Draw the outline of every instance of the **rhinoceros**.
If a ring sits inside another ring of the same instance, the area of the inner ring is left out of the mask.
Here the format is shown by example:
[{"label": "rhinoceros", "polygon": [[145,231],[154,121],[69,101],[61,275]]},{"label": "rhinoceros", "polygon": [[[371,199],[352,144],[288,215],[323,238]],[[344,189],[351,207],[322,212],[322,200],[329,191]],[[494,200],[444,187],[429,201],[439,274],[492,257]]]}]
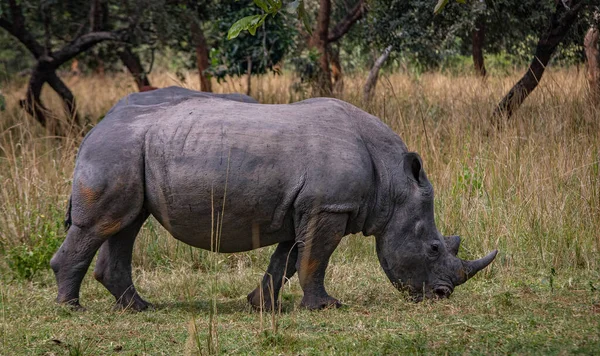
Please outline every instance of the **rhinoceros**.
[{"label": "rhinoceros", "polygon": [[377,254],[383,270],[393,285],[408,292],[414,299],[448,297],[457,286],[491,263],[497,254],[496,250],[480,260],[466,261],[456,257],[461,239],[457,236],[443,237],[435,226],[433,205],[434,192],[419,155],[409,151],[399,136],[377,118],[346,102],[329,98],[315,98],[291,104],[273,105],[259,104],[244,96],[218,96],[174,87],[133,95],[121,100],[85,138],[78,152],[66,222],[70,226],[65,240],[51,260],[58,286],[58,302],[78,307],[81,282],[95,254],[99,250],[94,276],[116,297],[116,306],[142,311],[151,305],[141,298],[133,285],[131,264],[134,241],[145,220],[152,214],[174,238],[196,247],[224,253],[240,252],[277,244],[262,282],[247,297],[252,306],[268,308],[276,303],[282,283],[297,272],[303,293],[301,305],[309,309],[339,306],[340,302],[327,294],[324,285],[325,272],[331,255],[345,235],[357,233],[375,236]]}]

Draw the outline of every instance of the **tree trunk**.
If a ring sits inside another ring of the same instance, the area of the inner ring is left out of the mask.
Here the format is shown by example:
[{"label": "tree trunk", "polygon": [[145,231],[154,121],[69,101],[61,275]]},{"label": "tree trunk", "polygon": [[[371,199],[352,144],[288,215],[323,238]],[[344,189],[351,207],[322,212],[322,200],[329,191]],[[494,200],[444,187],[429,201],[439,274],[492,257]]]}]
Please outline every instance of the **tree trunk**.
[{"label": "tree trunk", "polygon": [[382,54],[375,62],[370,72],[364,87],[363,90],[363,99],[365,103],[369,103],[371,101],[378,79],[378,74],[382,66],[385,62],[389,56],[392,50],[392,44],[384,50]]},{"label": "tree trunk", "polygon": [[320,4],[317,23],[317,31],[314,32],[312,40],[312,46],[316,48],[320,54],[320,59],[319,64],[320,68],[317,79],[316,87],[318,96],[332,96],[332,89],[331,74],[329,65],[328,46],[329,43],[328,38],[331,10],[331,0],[320,0]]},{"label": "tree trunk", "polygon": [[40,68],[39,62],[34,69],[29,80],[28,86],[25,99],[20,100],[20,106],[29,114],[40,123],[42,127],[46,128],[48,120],[47,118],[48,110],[43,104],[40,97],[41,95],[42,88],[47,79],[47,72]]},{"label": "tree trunk", "polygon": [[331,67],[331,72],[333,83],[333,92],[337,95],[342,95],[344,87],[343,74],[342,68],[340,63],[339,52],[339,47],[337,45],[335,49],[331,47],[330,57]]},{"label": "tree trunk", "polygon": [[124,47],[118,54],[122,62],[126,67],[129,71],[133,77],[140,92],[144,87],[150,87],[151,85],[147,76],[141,64],[139,57],[127,47]]},{"label": "tree trunk", "polygon": [[549,27],[540,38],[536,48],[534,57],[527,71],[524,75],[513,87],[498,105],[493,115],[493,120],[496,125],[501,126],[501,119],[511,117],[515,110],[517,110],[527,97],[537,86],[552,55],[559,44],[563,39],[572,25],[575,21],[579,12],[583,6],[583,2],[576,0],[571,1],[570,8],[565,8],[563,0],[558,0],[555,11],[551,17]]},{"label": "tree trunk", "polygon": [[196,21],[192,20],[191,23],[191,30],[193,39],[195,43],[196,57],[197,67],[199,72],[200,90],[206,92],[212,92],[211,80],[206,76],[205,71],[210,67],[209,54],[207,43],[204,35],[202,30],[199,25]]},{"label": "tree trunk", "polygon": [[480,17],[476,20],[475,27],[472,34],[472,52],[475,71],[478,76],[485,78],[487,73],[485,66],[483,52],[483,48],[485,36],[485,23],[484,18]]},{"label": "tree trunk", "polygon": [[247,58],[247,86],[246,95],[251,96],[251,84],[252,64],[252,59],[249,55]]},{"label": "tree trunk", "polygon": [[590,89],[590,96],[594,103],[600,103],[600,48],[599,50],[600,42],[600,31],[598,27],[598,20],[600,20],[600,11],[596,11],[594,14],[594,19],[596,23],[593,23],[586,35],[584,39],[584,47],[586,56],[587,76]]}]

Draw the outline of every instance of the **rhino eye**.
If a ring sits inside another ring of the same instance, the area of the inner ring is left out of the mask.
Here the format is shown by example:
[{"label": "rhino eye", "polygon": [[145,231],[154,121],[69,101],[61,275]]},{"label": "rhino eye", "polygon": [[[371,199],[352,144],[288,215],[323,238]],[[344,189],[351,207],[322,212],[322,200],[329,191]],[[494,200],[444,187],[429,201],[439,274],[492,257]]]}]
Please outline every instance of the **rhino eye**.
[{"label": "rhino eye", "polygon": [[440,248],[439,245],[440,244],[434,243],[430,245],[430,250],[429,252],[432,257],[438,256]]}]

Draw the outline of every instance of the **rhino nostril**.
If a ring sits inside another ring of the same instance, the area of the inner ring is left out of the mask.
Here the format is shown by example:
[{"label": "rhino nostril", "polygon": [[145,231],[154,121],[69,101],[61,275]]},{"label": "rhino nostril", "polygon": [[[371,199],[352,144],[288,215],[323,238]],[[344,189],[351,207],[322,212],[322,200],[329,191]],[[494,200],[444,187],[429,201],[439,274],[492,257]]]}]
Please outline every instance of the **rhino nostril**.
[{"label": "rhino nostril", "polygon": [[451,293],[450,289],[446,287],[438,287],[434,289],[434,292],[437,297],[441,299],[442,298],[448,298]]}]

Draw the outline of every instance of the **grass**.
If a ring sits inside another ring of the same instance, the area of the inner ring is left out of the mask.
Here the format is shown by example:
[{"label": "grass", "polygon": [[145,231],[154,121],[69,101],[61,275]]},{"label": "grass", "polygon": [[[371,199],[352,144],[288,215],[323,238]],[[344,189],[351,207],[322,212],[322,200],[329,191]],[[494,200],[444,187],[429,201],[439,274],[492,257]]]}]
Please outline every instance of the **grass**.
[{"label": "grass", "polygon": [[[485,83],[471,76],[445,76],[435,72],[418,76],[392,74],[381,78],[375,102],[366,104],[359,101],[363,76],[346,78],[343,98],[380,117],[402,137],[410,149],[421,153],[427,173],[436,190],[436,219],[441,233],[462,235],[461,257],[479,257],[495,247],[502,251],[492,266],[457,290],[450,300],[412,304],[391,287],[377,263],[372,237],[348,236],[333,256],[326,280],[329,291],[347,306],[339,310],[308,312],[297,308],[302,295],[296,277],[284,289],[281,315],[251,312],[244,296],[255,288],[265,270],[272,248],[231,255],[215,255],[176,242],[152,218],[145,224],[134,250],[134,280],[143,297],[156,304],[157,310],[140,314],[110,311],[114,298],[88,274],[82,288],[82,301],[89,311],[77,313],[54,304],[56,289],[52,274],[42,266],[19,274],[13,255],[24,257],[22,264],[39,266],[65,235],[61,228],[79,137],[51,138],[18,108],[18,99],[24,95],[23,83],[9,83],[5,90],[7,109],[0,116],[0,354],[69,354],[73,355],[124,354],[391,354],[573,354],[594,354],[600,347],[600,110],[588,102],[584,75],[571,68],[551,71],[503,131],[495,131],[487,122],[495,104],[517,79],[519,72],[507,77],[490,77]],[[82,115],[92,127],[119,98],[135,90],[128,76],[65,78],[77,97]],[[287,90],[295,78],[288,75],[278,77],[266,76],[253,82],[254,96],[264,103],[284,103],[302,98],[308,94]],[[184,84],[168,72],[151,75],[152,84],[160,87],[177,84],[197,89],[197,78],[190,72]],[[231,80],[216,87],[217,92],[244,92],[243,80]],[[46,93],[44,101],[58,113],[59,101]]]}]

